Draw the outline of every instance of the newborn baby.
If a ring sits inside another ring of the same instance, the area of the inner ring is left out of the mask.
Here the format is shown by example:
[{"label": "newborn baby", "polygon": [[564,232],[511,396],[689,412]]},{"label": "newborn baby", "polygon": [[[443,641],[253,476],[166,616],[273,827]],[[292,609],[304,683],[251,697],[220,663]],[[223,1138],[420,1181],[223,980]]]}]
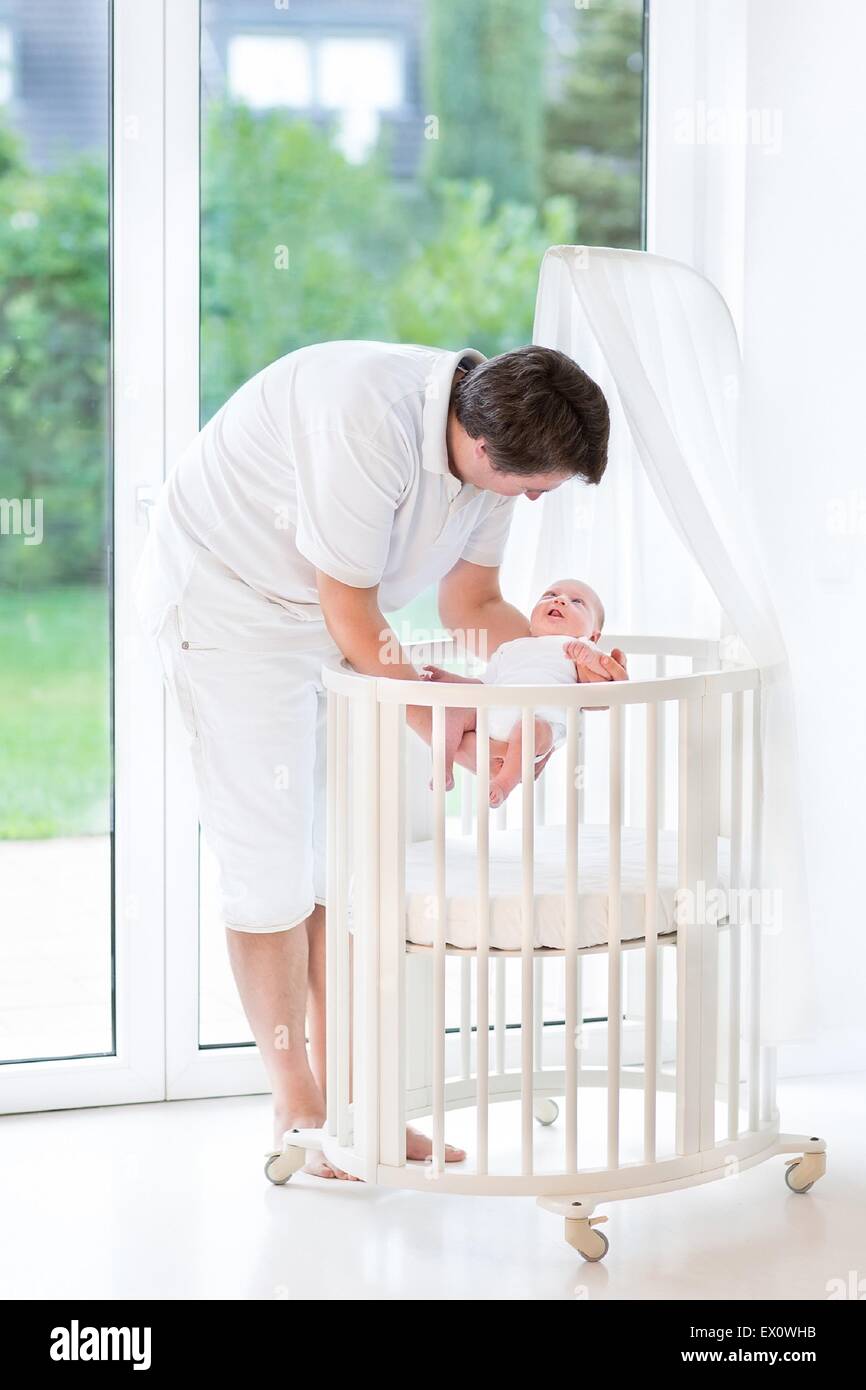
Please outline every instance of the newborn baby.
[{"label": "newborn baby", "polygon": [[[575,580],[562,580],[549,587],[535,605],[530,616],[530,636],[503,643],[493,654],[481,680],[456,676],[438,668],[427,667],[424,674],[433,679],[498,685],[569,685],[578,681],[577,663],[603,678],[610,678],[597,644],[604,621],[604,611],[598,595],[587,585]],[[490,805],[499,806],[520,780],[522,763],[522,714],[519,706],[490,709],[489,735],[508,744],[502,767],[490,783]],[[564,710],[542,705],[534,710],[535,761],[545,757],[562,739],[565,733]]]}]

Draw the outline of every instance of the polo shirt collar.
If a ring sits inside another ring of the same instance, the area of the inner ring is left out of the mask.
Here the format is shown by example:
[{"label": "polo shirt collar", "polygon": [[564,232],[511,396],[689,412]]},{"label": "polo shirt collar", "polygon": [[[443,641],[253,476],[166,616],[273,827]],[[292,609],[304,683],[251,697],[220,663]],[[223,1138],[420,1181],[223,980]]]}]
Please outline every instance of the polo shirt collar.
[{"label": "polo shirt collar", "polygon": [[454,374],[463,358],[468,358],[476,364],[486,360],[482,353],[472,348],[464,348],[457,352],[442,352],[436,359],[426,384],[422,420],[422,465],[424,469],[444,476],[449,485],[449,492],[456,493],[463,485],[450,471],[448,464],[446,437],[448,411]]}]

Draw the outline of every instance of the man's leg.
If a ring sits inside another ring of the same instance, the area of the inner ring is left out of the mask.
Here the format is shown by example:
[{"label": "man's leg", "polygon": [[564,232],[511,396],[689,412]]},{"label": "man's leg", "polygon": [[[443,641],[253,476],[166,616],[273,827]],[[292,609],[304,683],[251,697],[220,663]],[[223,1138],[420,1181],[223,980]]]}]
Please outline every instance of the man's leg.
[{"label": "man's leg", "polygon": [[[306,923],[309,947],[307,1016],[312,1072],[325,1096],[326,1034],[325,951],[325,910],[318,906]],[[407,1130],[407,1158],[421,1161],[432,1154],[432,1140],[427,1136],[408,1125]],[[465,1151],[446,1144],[446,1162],[456,1162],[465,1158]],[[352,952],[352,943],[350,939],[350,963]]]},{"label": "man's leg", "polygon": [[[227,929],[229,957],[243,1007],[267,1071],[273,1094],[274,1146],[281,1149],[285,1130],[292,1128],[320,1128],[325,1118],[324,1093],[308,1061],[305,1030],[310,962],[309,925],[317,916],[323,919],[324,911],[318,907],[307,923],[282,932],[256,933]],[[324,959],[322,950],[321,992],[311,1004],[311,1014],[321,1026],[321,1052],[313,1055],[324,1066]],[[319,1176],[350,1178],[318,1156],[305,1169]],[[323,924],[316,936],[324,946]]]}]

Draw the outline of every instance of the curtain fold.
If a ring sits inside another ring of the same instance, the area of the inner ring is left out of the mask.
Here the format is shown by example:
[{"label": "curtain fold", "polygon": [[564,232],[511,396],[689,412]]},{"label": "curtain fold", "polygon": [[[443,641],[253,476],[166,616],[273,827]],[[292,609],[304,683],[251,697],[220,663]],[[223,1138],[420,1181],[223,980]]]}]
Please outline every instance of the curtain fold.
[{"label": "curtain fold", "polygon": [[571,482],[538,503],[519,505],[502,577],[507,588],[523,603],[555,578],[574,573],[597,587],[607,608],[609,630],[718,638],[731,629],[744,643],[761,672],[762,881],[777,907],[763,931],[763,1025],[765,1042],[801,1040],[814,1031],[812,977],[793,698],[787,656],[761,563],[761,547],[741,484],[741,363],[735,328],[724,300],[710,282],[686,265],[643,252],[562,246],[548,249],[541,267],[533,340],[571,355],[603,387],[611,408],[611,446],[608,470],[598,489]]}]

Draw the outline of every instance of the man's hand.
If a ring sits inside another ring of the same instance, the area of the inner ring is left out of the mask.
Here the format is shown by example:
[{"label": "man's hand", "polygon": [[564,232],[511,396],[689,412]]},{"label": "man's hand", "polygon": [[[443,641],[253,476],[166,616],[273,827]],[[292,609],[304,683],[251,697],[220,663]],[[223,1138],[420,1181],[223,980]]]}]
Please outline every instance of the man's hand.
[{"label": "man's hand", "polygon": [[609,655],[595,651],[582,644],[578,638],[565,647],[566,655],[576,663],[578,679],[581,683],[628,680],[626,655],[621,649],[613,649]]},{"label": "man's hand", "polygon": [[[581,664],[579,652],[577,657],[572,657],[570,648],[580,646],[579,639],[567,646],[565,651],[575,662],[579,683],[591,683],[603,681],[629,680],[625,653],[620,649],[613,649],[610,655],[596,652],[591,653],[584,647],[582,651],[593,658],[592,665]],[[608,709],[604,706],[592,706],[597,709]]]}]

